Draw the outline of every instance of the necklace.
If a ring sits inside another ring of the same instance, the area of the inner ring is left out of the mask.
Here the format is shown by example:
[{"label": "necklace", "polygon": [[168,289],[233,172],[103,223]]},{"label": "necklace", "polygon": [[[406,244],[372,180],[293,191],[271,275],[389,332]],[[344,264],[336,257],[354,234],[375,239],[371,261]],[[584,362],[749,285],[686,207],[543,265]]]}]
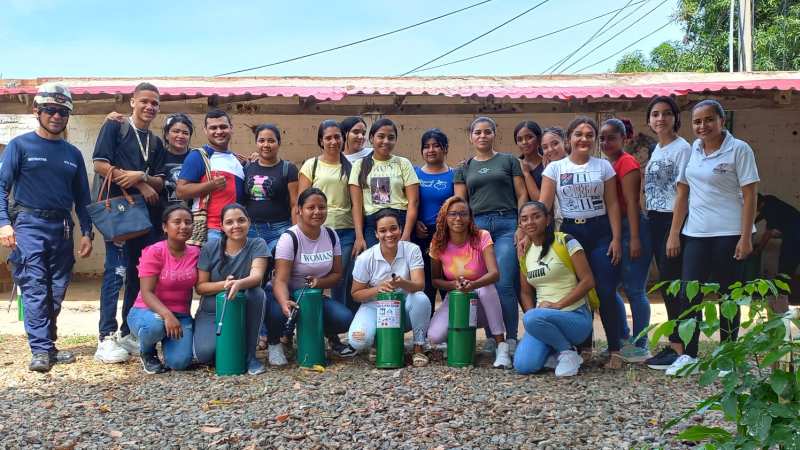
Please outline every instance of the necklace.
[{"label": "necklace", "polygon": [[147,145],[143,146],[138,132],[141,131],[135,127],[132,117],[129,117],[129,121],[132,128],[134,129],[140,152],[146,165],[149,157],[150,137],[150,133],[147,134],[146,144]]}]

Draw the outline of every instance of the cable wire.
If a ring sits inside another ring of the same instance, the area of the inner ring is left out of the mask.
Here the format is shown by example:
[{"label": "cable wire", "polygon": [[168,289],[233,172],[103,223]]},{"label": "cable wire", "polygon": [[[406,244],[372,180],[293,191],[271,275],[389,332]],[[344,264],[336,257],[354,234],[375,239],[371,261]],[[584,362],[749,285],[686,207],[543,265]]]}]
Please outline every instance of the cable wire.
[{"label": "cable wire", "polygon": [[534,10],[540,6],[548,2],[550,0],[543,0],[532,7],[484,33],[436,57],[398,76],[405,76],[426,66],[470,44],[506,25]]},{"label": "cable wire", "polygon": [[[503,51],[541,39],[582,25],[612,14],[623,9],[619,8],[591,18],[570,25],[544,34],[535,36],[526,40],[518,42],[499,48],[475,55],[434,66],[422,68],[412,72],[411,73],[423,72],[479,58],[485,56]],[[631,6],[645,3],[651,0],[639,0],[639,1],[631,4]]]},{"label": "cable wire", "polygon": [[602,26],[588,39],[575,50],[562,59],[557,62],[555,66],[551,66],[542,73],[548,72],[552,74],[557,70],[575,54],[587,45],[607,27],[616,17],[622,10],[630,6],[632,0],[628,0],[624,7],[613,16]]},{"label": "cable wire", "polygon": [[630,44],[616,52],[601,60],[577,70],[573,73],[579,73],[585,70],[600,64],[608,60],[622,52],[637,44],[643,40],[651,36],[657,32],[665,28],[669,25],[673,23],[673,19],[671,19],[666,23],[658,28]]},{"label": "cable wire", "polygon": [[291,62],[349,47],[397,33],[419,26],[450,16],[493,1],[494,0],[484,0],[473,4],[420,22],[383,33],[348,43],[322,50],[287,59],[274,62],[262,65],[233,71],[215,75],[217,77],[232,75],[274,66]]},{"label": "cable wire", "polygon": [[[587,52],[584,56],[584,58],[605,45],[612,40],[620,36],[623,33],[617,33],[606,40],[600,44],[596,46]],[[663,1],[640,17],[634,22],[634,25],[651,14],[654,11],[665,4],[668,0],[661,0]],[[562,74],[582,60],[580,59],[576,59],[571,63],[567,66],[562,68],[559,72],[559,74]],[[610,27],[608,28],[610,29],[619,24],[623,20],[628,17],[637,10],[644,5],[639,5],[633,12]],[[629,28],[624,31],[628,31],[631,29]]]}]

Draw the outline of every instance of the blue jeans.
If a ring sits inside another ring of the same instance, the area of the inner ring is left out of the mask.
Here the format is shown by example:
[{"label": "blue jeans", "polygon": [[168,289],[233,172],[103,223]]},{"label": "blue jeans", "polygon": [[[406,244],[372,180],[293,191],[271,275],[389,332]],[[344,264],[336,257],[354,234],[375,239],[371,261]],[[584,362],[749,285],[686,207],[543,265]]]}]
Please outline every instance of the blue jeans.
[{"label": "blue jeans", "polygon": [[551,309],[535,308],[527,311],[523,317],[525,333],[515,352],[514,359],[514,367],[518,373],[523,374],[535,373],[542,369],[546,360],[549,355],[568,350],[581,343],[590,335],[592,328],[592,318],[589,308],[585,305],[573,311],[566,311]]},{"label": "blue jeans", "polygon": [[353,312],[358,311],[359,303],[353,301],[351,296],[352,276],[354,261],[352,257],[352,251],[355,239],[355,230],[352,228],[338,229],[335,230],[339,240],[342,253],[342,262],[343,274],[338,284],[331,291],[332,299],[340,302],[347,306]]},{"label": "blue jeans", "polygon": [[[379,242],[376,235],[376,221],[378,212],[365,216],[364,232],[364,238],[368,247],[372,247]],[[401,231],[405,228],[406,211],[392,208],[387,208],[396,213],[399,217],[399,223]]]},{"label": "blue jeans", "polygon": [[616,291],[620,278],[620,270],[619,265],[615,266],[611,264],[611,258],[607,253],[612,237],[612,231],[607,215],[588,219],[583,223],[579,224],[570,219],[563,219],[561,231],[571,235],[578,240],[583,247],[592,271],[595,282],[595,287],[600,300],[599,312],[608,343],[609,351],[618,352],[621,347],[621,334],[623,317],[620,316],[620,311],[616,299]]},{"label": "blue jeans", "polygon": [[268,252],[271,253],[277,244],[279,238],[286,230],[292,226],[291,221],[281,221],[277,222],[252,222],[249,229],[248,237],[253,238],[261,237],[266,242]]},{"label": "blue jeans", "polygon": [[[519,317],[518,295],[519,289],[519,266],[514,243],[514,235],[517,228],[517,211],[486,212],[475,216],[475,222],[478,227],[489,232],[494,244],[494,250],[500,274],[496,287],[500,297],[504,323],[506,328],[507,338],[517,340]],[[488,328],[485,333],[490,336]]]},{"label": "blue jeans", "polygon": [[122,308],[122,323],[119,329],[123,337],[130,332],[127,321],[127,317],[139,292],[139,285],[138,266],[142,251],[145,247],[155,242],[156,233],[152,229],[149,234],[126,241],[118,246],[112,241],[105,241],[106,252],[103,277],[100,295],[100,312],[99,333],[100,339],[117,331],[117,323],[116,316],[119,293],[123,285],[125,285]]},{"label": "blue jeans", "polygon": [[[649,326],[650,320],[650,306],[646,290],[646,286],[652,255],[652,248],[651,244],[648,219],[644,215],[640,215],[640,228],[641,256],[636,259],[630,259],[630,227],[626,216],[622,221],[622,249],[621,272],[622,286],[628,299],[631,311],[633,324],[633,332],[632,336],[627,323],[624,302],[621,296],[617,291],[616,298],[622,319],[622,339],[634,338]],[[646,347],[647,341],[646,336],[636,341],[635,345],[642,348]]]},{"label": "blue jeans", "polygon": [[[336,335],[347,332],[353,319],[354,315],[343,303],[331,300],[329,297],[323,296],[323,314],[324,332],[326,336]],[[269,344],[276,344],[280,342],[281,335],[287,320],[279,303],[274,296],[270,287],[267,291],[267,339]]]},{"label": "blue jeans", "polygon": [[141,355],[156,355],[156,343],[161,342],[165,365],[174,370],[186,370],[192,362],[193,330],[194,321],[189,314],[173,313],[179,321],[182,329],[182,337],[178,339],[167,338],[163,317],[147,308],[132,307],[128,316],[128,321],[132,334],[139,339]]}]

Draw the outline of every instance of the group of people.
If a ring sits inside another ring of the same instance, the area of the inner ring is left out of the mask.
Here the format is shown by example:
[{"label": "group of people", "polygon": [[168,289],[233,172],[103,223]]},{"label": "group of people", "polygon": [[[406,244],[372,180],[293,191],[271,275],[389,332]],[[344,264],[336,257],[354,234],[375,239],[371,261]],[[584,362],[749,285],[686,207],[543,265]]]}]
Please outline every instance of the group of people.
[{"label": "group of people", "polygon": [[[93,156],[96,178],[112,177],[115,196],[121,187],[146,199],[154,227],[148,235],[122,242],[107,241],[96,360],[106,363],[122,362],[137,354],[148,374],[214,362],[215,294],[245,294],[248,373],[257,374],[266,370],[256,351],[266,347],[269,365],[285,366],[293,333],[284,326],[297,303],[293,293],[305,287],[327,290],[323,302],[324,331],[331,351],[342,358],[373,350],[378,310],[374,301],[380,292],[405,292],[405,323],[413,335],[412,365],[428,365],[430,348],[447,341],[448,291],[474,292],[478,297],[477,320],[487,336],[484,351],[494,353],[494,366],[531,374],[552,367],[558,377],[575,375],[592,350],[594,312],[600,315],[608,345],[605,367],[618,370],[626,362],[641,362],[674,376],[696,359],[698,332],[685,347],[675,330],[668,346],[653,356],[645,347],[651,307],[645,290],[650,264],[654,257],[661,279],[719,281],[723,288],[743,278],[744,259],[752,252],[758,175],[752,149],[725,129],[725,111],[716,100],[699,101],[691,110],[694,144],[679,137],[680,109],[672,97],[656,97],[649,103],[645,120],[659,140],[645,168],[623,149],[634,134],[630,122],[612,118],[600,123],[580,115],[564,130],[525,120],[513,130],[519,156],[495,151],[497,126],[490,117],[477,117],[468,127],[473,154],[463,161],[449,163],[449,137],[436,127],[425,132],[420,141],[421,167],[394,152],[400,135],[394,121],[382,117],[369,126],[361,117],[321,121],[316,137],[320,152],[299,167],[280,157],[281,130],[271,123],[253,127],[255,150],[247,159],[229,149],[234,124],[221,109],[207,112],[202,127],[209,144],[191,149],[195,125],[185,113],[167,116],[162,139],[150,130],[159,109],[158,88],[143,82],[133,92],[131,117],[111,113],[100,130]],[[83,233],[79,255],[89,256],[93,237],[86,207],[91,197],[80,152],[60,138],[73,106],[66,87],[44,85],[34,104],[40,129],[11,141],[0,166],[0,243],[15,249],[10,258],[26,307],[25,325],[33,355],[31,370],[46,371],[55,363],[73,361],[75,355],[55,349],[55,323],[73,263],[70,212],[74,205]],[[663,291],[669,319],[676,319],[692,304],[682,292],[673,298]],[[207,242],[200,248],[189,244],[196,216],[207,212]],[[722,339],[736,339],[738,317],[723,324]],[[121,327],[116,321],[118,295],[125,284]],[[193,291],[202,297],[194,318],[189,314]],[[8,195],[13,185],[16,217],[9,216]],[[629,301],[633,323],[629,325],[620,287]],[[64,189],[43,188],[38,179],[50,179]],[[520,305],[524,332],[518,337]],[[160,341],[163,359],[155,351]]]}]

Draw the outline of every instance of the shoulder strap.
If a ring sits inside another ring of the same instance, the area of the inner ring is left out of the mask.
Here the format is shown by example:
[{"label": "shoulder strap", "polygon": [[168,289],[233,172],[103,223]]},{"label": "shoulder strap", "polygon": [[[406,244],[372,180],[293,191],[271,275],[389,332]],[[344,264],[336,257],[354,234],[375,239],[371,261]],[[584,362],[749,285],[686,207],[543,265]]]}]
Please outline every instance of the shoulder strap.
[{"label": "shoulder strap", "polygon": [[119,142],[122,142],[127,135],[130,130],[130,124],[128,120],[124,120],[120,125],[119,134]]},{"label": "shoulder strap", "polygon": [[310,180],[312,185],[313,185],[317,168],[318,161],[319,157],[315,157],[312,169],[311,180]]},{"label": "shoulder strap", "polygon": [[555,232],[555,239],[551,247],[556,253],[559,258],[562,262],[571,272],[575,273],[574,265],[569,254],[569,251],[566,246],[566,234],[559,232]]},{"label": "shoulder strap", "polygon": [[291,230],[286,230],[285,233],[289,234],[291,240],[292,238],[294,259],[297,260],[298,252],[299,248],[299,244],[297,235]]},{"label": "shoulder strap", "polygon": [[337,241],[337,236],[334,230],[328,227],[323,225],[323,226],[327,232],[328,235],[333,248],[336,245]]},{"label": "shoulder strap", "polygon": [[288,176],[289,166],[289,162],[286,160],[282,160],[282,176],[284,179]]}]

